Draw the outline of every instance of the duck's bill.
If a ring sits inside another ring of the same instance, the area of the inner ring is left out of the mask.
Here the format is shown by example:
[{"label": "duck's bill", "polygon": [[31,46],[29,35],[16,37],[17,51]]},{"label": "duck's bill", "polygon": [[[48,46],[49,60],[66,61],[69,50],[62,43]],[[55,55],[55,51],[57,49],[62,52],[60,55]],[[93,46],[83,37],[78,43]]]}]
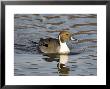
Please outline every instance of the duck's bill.
[{"label": "duck's bill", "polygon": [[71,38],[72,41],[76,41],[78,40],[72,37]]}]

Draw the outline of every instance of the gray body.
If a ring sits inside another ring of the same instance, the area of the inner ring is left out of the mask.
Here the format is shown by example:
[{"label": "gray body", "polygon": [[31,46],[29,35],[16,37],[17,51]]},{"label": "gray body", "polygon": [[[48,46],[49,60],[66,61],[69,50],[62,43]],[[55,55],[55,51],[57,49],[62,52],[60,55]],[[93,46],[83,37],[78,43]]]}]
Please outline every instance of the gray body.
[{"label": "gray body", "polygon": [[40,51],[44,53],[58,53],[58,49],[60,46],[60,44],[58,39],[50,38],[43,39],[41,38],[38,45]]}]

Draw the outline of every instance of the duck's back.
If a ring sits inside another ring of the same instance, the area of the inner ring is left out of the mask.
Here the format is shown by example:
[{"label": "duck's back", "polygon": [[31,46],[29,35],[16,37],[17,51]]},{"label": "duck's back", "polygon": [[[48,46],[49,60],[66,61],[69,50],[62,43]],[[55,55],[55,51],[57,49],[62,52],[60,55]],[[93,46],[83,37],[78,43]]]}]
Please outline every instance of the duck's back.
[{"label": "duck's back", "polygon": [[44,53],[58,53],[59,47],[59,40],[57,39],[51,38],[43,39],[41,38],[38,45],[40,51]]}]

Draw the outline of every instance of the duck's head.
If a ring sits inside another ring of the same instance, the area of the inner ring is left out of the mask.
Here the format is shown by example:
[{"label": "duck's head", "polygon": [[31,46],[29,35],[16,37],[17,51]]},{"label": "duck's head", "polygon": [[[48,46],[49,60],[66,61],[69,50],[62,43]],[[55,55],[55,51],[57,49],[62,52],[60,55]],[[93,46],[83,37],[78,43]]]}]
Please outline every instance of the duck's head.
[{"label": "duck's head", "polygon": [[70,40],[73,40],[75,41],[78,40],[72,37],[74,35],[67,31],[61,31],[59,34],[58,39],[59,37],[59,41],[63,42],[62,43],[66,42]]}]

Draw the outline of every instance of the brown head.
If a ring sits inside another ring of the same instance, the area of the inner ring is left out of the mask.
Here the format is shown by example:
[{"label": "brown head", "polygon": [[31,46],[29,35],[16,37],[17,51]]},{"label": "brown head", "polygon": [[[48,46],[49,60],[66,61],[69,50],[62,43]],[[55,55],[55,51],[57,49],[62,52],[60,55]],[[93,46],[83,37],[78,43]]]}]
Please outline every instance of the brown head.
[{"label": "brown head", "polygon": [[70,40],[77,40],[72,38],[72,34],[70,32],[66,31],[61,31],[59,35],[59,40],[63,43]]}]

